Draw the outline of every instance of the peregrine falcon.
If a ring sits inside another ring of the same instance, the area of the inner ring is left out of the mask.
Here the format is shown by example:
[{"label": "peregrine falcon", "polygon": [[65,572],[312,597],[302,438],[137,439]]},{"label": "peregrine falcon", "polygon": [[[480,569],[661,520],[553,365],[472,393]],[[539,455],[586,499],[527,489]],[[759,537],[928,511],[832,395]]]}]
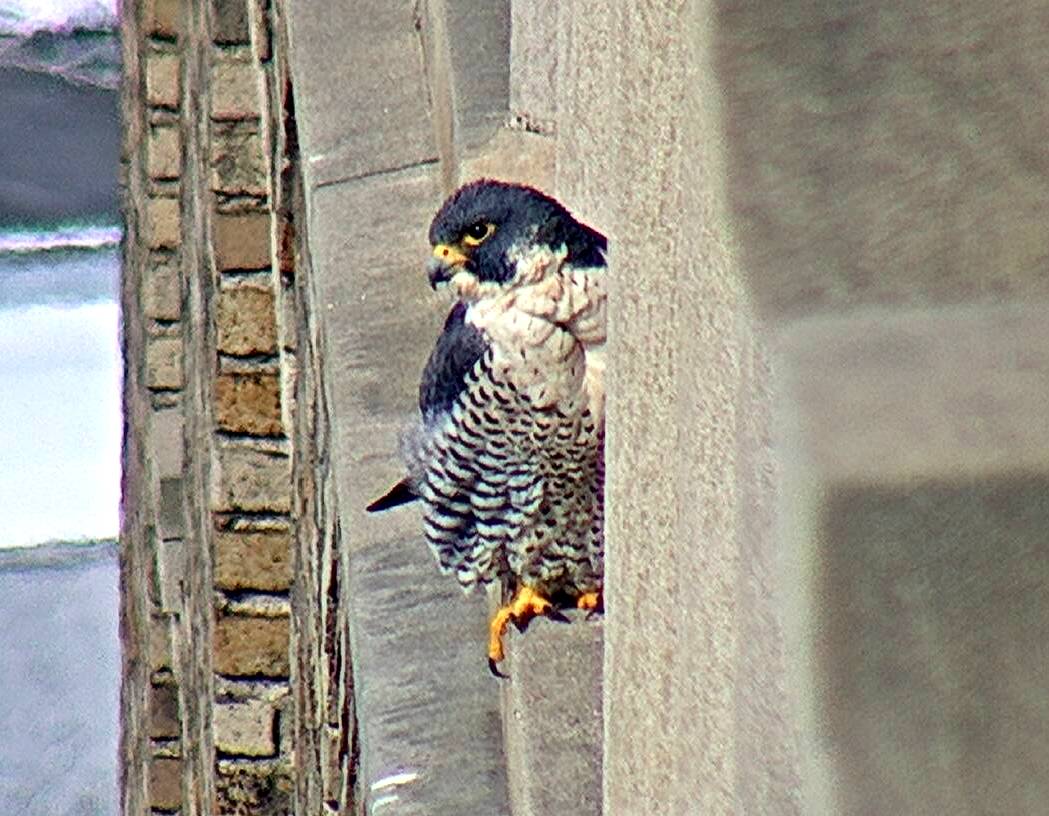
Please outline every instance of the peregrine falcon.
[{"label": "peregrine falcon", "polygon": [[427,267],[431,287],[451,289],[456,301],[425,367],[419,391],[420,423],[404,445],[408,475],[367,509],[375,513],[419,498],[422,502],[425,536],[443,572],[453,573],[465,590],[499,580],[506,602],[490,622],[489,665],[495,675],[504,656],[502,638],[510,621],[523,628],[536,615],[565,619],[558,610],[570,604],[590,611],[600,607],[603,577],[604,385],[606,322],[606,237],[574,219],[561,203],[531,187],[484,179],[463,186],[440,207],[428,231],[433,251]]}]

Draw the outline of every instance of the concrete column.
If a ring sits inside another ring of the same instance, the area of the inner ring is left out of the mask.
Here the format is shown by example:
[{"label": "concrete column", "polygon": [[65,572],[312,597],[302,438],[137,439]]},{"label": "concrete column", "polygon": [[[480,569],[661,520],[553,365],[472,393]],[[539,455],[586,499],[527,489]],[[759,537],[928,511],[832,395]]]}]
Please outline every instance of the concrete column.
[{"label": "concrete column", "polygon": [[769,401],[765,355],[750,312],[739,267],[732,251],[726,204],[720,98],[710,76],[716,9],[713,4],[617,6],[583,0],[561,22],[558,189],[570,205],[608,230],[611,239],[610,362],[608,417],[607,556],[604,674],[604,813],[790,813],[798,811],[794,749],[785,703],[779,626],[771,604]]}]

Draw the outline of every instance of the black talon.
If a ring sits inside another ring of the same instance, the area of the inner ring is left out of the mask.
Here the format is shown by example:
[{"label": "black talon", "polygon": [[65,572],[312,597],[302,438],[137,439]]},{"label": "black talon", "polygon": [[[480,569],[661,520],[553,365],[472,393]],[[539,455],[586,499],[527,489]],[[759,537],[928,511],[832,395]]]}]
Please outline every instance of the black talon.
[{"label": "black talon", "polygon": [[570,619],[563,613],[559,610],[555,608],[552,608],[545,613],[547,618],[555,622],[562,623],[571,623]]},{"label": "black talon", "polygon": [[502,679],[509,679],[509,676],[503,673],[499,670],[497,662],[492,658],[488,658],[488,666],[490,671],[493,676]]}]

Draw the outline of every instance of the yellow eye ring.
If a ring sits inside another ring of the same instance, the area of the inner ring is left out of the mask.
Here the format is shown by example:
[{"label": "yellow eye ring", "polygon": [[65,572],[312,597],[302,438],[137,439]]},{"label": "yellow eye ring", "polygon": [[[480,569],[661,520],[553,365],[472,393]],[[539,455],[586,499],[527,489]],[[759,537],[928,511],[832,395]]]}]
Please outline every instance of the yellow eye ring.
[{"label": "yellow eye ring", "polygon": [[462,238],[462,242],[465,246],[472,247],[478,246],[495,232],[495,224],[488,222],[478,222],[468,227],[465,231]]}]

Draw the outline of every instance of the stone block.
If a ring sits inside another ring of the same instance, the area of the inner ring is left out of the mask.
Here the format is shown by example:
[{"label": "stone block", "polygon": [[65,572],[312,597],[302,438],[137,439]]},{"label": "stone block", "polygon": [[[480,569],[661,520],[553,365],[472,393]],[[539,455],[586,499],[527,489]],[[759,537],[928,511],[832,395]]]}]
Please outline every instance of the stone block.
[{"label": "stone block", "polygon": [[1049,624],[1049,560],[1044,542],[1049,524],[1049,474],[1005,473],[972,480],[956,475],[895,485],[845,484],[827,491],[813,515],[814,524],[804,549],[791,548],[792,564],[806,563],[804,590],[812,602],[792,626],[808,629],[795,657],[811,675],[804,702],[813,788],[808,811],[856,814],[1038,813],[1049,795],[1049,756],[1041,749],[1049,739],[1049,702],[1043,690],[1049,663],[1043,639]]},{"label": "stone block", "polygon": [[249,43],[248,7],[253,0],[212,0],[211,4],[212,12],[212,31],[213,39],[216,44],[229,45],[243,45]]},{"label": "stone block", "polygon": [[269,190],[269,180],[268,167],[259,123],[252,120],[230,122],[213,122],[211,148],[211,186],[213,190],[231,195],[266,196]]},{"label": "stone block", "polygon": [[152,337],[147,340],[146,355],[146,384],[148,388],[173,390],[181,388],[183,384],[183,345],[180,337]]},{"label": "stone block", "polygon": [[551,47],[551,33],[557,31],[560,4],[555,0],[535,0],[527,3],[511,3],[512,20],[510,50],[510,111],[521,119],[523,125],[544,130],[553,130],[556,121],[557,109],[557,47]]},{"label": "stone block", "polygon": [[172,198],[159,198],[153,197],[146,200],[145,209],[146,242],[151,249],[174,249],[180,244],[180,209],[179,200]]},{"label": "stone block", "polygon": [[161,478],[157,516],[159,536],[163,539],[170,539],[182,537],[184,529],[185,502],[181,474],[174,476]]},{"label": "stone block", "polygon": [[[143,311],[147,317],[158,320],[171,321],[179,320],[181,313],[181,275],[178,256],[165,253],[152,253],[143,269],[142,278],[141,300]],[[174,230],[175,239],[171,244],[178,244],[178,227],[176,222]]]},{"label": "stone block", "polygon": [[218,532],[215,536],[215,584],[218,588],[231,591],[249,590],[272,591],[285,591],[289,589],[292,581],[292,563],[291,538],[289,533],[269,532]]},{"label": "stone block", "polygon": [[[890,7],[815,5],[799,16],[795,7],[750,3],[735,7],[718,23],[716,54],[706,68],[722,102],[722,133],[728,174],[724,187],[752,295],[765,314],[773,320],[888,304],[906,306],[1049,298],[1047,204],[1049,173],[1042,134],[1049,132],[1049,69],[1042,31],[1017,23],[1039,5],[1021,2],[1005,15],[997,5],[938,0],[917,6],[898,2]],[[929,55],[935,54],[936,69],[930,72]]]},{"label": "stone block", "polygon": [[165,53],[152,53],[146,56],[146,101],[150,106],[162,107],[174,110],[179,107],[180,95],[180,59],[178,55]]},{"label": "stone block", "polygon": [[167,408],[152,412],[150,419],[150,432],[149,436],[154,464],[161,479],[180,477],[182,473],[184,460],[184,422],[181,409]]},{"label": "stone block", "polygon": [[234,120],[260,117],[261,71],[254,61],[249,48],[217,48],[213,53],[211,82],[211,119],[216,120]]},{"label": "stone block", "polygon": [[265,269],[271,266],[271,216],[267,213],[231,214],[217,212],[213,220],[215,261],[219,271]]},{"label": "stone block", "polygon": [[172,683],[162,685],[151,685],[150,690],[149,715],[149,736],[155,739],[173,739],[181,736],[181,727],[180,710],[178,698],[178,687]]},{"label": "stone block", "polygon": [[236,433],[271,436],[280,435],[283,430],[280,397],[280,378],[274,374],[220,374],[215,381],[216,419],[221,429]]},{"label": "stone block", "polygon": [[523,635],[512,631],[507,634],[507,659],[502,669],[511,679],[503,685],[507,770],[513,815],[518,816],[543,816],[556,813],[571,813],[580,816],[600,816],[602,809],[602,622],[587,621],[584,613],[572,612],[570,625],[537,619]]},{"label": "stone block", "polygon": [[[446,0],[442,3],[430,6],[431,14],[443,12],[446,17],[444,25],[435,29],[444,33],[447,42],[434,47],[446,49],[448,55],[450,80],[453,88],[452,98],[455,109],[455,137],[459,150],[483,146],[506,121],[509,109],[511,38],[511,3],[507,0],[497,2],[477,3],[470,0]],[[555,15],[546,21],[547,26],[557,19]],[[548,27],[547,37],[549,43],[550,31]]]},{"label": "stone block", "polygon": [[[185,575],[185,543],[180,539],[157,541],[156,566],[160,611],[169,614],[177,614],[182,613]],[[179,496],[181,500],[181,480],[179,480]]]},{"label": "stone block", "polygon": [[[289,60],[295,87],[296,116],[301,148],[308,174],[315,180],[349,178],[417,164],[437,157],[429,90],[419,30],[421,12],[408,3],[371,3],[365,13],[347,14],[343,8],[321,0],[308,0],[288,6]],[[353,59],[332,59],[333,54],[353,54]]]},{"label": "stone block", "polygon": [[244,445],[224,445],[216,449],[212,483],[212,509],[218,512],[272,512],[285,513],[290,511],[291,478],[290,461],[287,456],[260,451]]},{"label": "stone block", "polygon": [[216,703],[212,712],[214,743],[217,750],[225,755],[259,757],[272,756],[277,751],[274,736],[275,709],[272,704],[256,700],[248,701]]},{"label": "stone block", "polygon": [[287,677],[289,673],[289,648],[290,622],[288,618],[237,616],[219,616],[215,622],[214,639],[214,670],[219,674],[237,676]]},{"label": "stone block", "polygon": [[151,127],[147,143],[147,170],[150,177],[155,180],[176,179],[181,173],[181,146],[179,132],[177,127]]},{"label": "stone block", "polygon": [[288,765],[246,760],[220,760],[216,782],[216,816],[284,816],[293,812],[292,796],[295,786],[292,769]]},{"label": "stone block", "polygon": [[271,289],[253,286],[238,286],[219,290],[216,309],[217,343],[220,352],[236,356],[269,355],[277,352],[277,332],[274,296]]},{"label": "stone block", "polygon": [[250,38],[255,57],[260,64],[264,64],[270,61],[272,57],[273,38],[268,11],[269,7],[259,2],[251,2],[249,9],[249,23],[251,30]]},{"label": "stone block", "polygon": [[150,618],[149,641],[149,663],[151,671],[155,672],[165,669],[170,669],[173,665],[173,652],[169,617],[161,615],[155,615]]},{"label": "stone block", "polygon": [[149,803],[154,808],[164,810],[176,810],[182,806],[182,760],[174,758],[161,757],[151,759],[149,766]]},{"label": "stone block", "polygon": [[151,35],[163,38],[177,38],[183,30],[183,20],[182,13],[184,6],[179,0],[145,0],[145,29]]}]

